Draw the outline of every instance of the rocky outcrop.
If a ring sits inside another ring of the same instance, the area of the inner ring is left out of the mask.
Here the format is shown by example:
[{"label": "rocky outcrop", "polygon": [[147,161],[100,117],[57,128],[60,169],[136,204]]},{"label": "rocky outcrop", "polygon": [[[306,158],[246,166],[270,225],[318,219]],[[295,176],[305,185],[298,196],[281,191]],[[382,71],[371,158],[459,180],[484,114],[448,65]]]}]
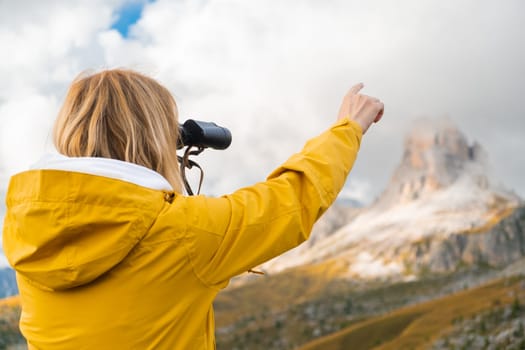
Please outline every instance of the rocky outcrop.
[{"label": "rocky outcrop", "polygon": [[449,121],[418,122],[406,138],[404,154],[386,189],[374,204],[351,214],[335,210],[325,216],[308,242],[296,249],[264,265],[263,269],[270,273],[275,273],[294,266],[325,264],[330,265],[330,271],[338,271],[339,277],[353,279],[414,278],[425,272],[452,272],[463,266],[479,265],[503,267],[525,256],[525,203],[514,193],[494,184],[486,170],[487,158],[481,145],[468,142],[465,136]]},{"label": "rocky outcrop", "polygon": [[475,173],[481,186],[488,187],[488,180],[485,174],[486,153],[478,143],[469,144],[464,134],[448,120],[419,120],[405,138],[404,152],[400,163],[394,172],[389,184],[378,200],[377,206],[386,207],[408,202],[426,196],[451,185],[466,172]]},{"label": "rocky outcrop", "polygon": [[328,209],[314,226],[309,239],[303,244],[303,247],[310,247],[330,236],[343,226],[355,218],[362,209],[357,207],[342,205],[336,203]]},{"label": "rocky outcrop", "polygon": [[413,243],[408,250],[405,259],[405,265],[411,266],[415,272],[449,272],[463,266],[476,265],[482,265],[494,267],[503,267],[525,257],[525,206],[521,206],[510,215],[485,232],[475,233],[455,233],[442,240],[430,238],[422,242]]}]

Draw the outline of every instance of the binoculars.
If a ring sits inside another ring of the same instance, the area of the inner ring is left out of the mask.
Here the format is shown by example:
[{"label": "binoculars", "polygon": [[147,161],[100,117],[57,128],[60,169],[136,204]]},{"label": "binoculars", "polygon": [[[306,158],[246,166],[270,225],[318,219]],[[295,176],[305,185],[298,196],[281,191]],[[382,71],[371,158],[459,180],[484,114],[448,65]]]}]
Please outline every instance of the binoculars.
[{"label": "binoculars", "polygon": [[226,128],[219,126],[212,122],[206,122],[189,119],[179,126],[179,137],[177,145],[177,150],[186,146],[194,146],[202,149],[207,148],[222,150],[228,148],[232,140],[231,132]]}]

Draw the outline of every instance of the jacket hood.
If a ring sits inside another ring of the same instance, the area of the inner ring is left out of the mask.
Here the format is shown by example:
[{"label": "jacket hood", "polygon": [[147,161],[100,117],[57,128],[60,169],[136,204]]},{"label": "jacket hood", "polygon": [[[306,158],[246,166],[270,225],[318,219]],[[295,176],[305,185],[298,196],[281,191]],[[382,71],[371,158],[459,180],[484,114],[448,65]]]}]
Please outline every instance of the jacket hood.
[{"label": "jacket hood", "polygon": [[3,246],[6,257],[17,273],[42,289],[61,290],[83,285],[92,281],[107,272],[122,261],[147,233],[165,202],[164,195],[172,190],[165,179],[159,174],[149,169],[133,164],[110,159],[94,158],[69,158],[62,156],[51,156],[38,163],[32,170],[15,175],[11,179],[6,198],[7,210],[4,223]]}]

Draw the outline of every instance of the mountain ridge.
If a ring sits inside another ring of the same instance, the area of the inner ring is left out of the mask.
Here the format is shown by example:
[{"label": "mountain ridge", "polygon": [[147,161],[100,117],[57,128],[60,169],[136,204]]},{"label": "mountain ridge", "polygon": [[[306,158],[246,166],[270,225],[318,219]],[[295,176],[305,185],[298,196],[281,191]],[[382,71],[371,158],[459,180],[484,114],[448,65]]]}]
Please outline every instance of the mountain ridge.
[{"label": "mountain ridge", "polygon": [[[491,251],[487,245],[480,246],[481,242],[493,239],[506,240],[508,249],[519,248],[519,254],[509,254],[515,259],[525,255],[524,220],[522,214],[524,203],[516,194],[497,185],[487,174],[487,156],[482,146],[476,142],[469,144],[464,135],[449,121],[425,121],[416,124],[405,140],[405,151],[385,191],[373,204],[346,217],[347,222],[331,232],[313,232],[309,242],[263,265],[262,269],[270,273],[275,273],[298,266],[337,260],[342,276],[349,278],[417,278],[417,274],[430,270],[436,272],[452,269],[458,264],[483,263],[491,264],[497,261],[496,257],[501,251]],[[446,248],[457,243],[468,248],[459,259],[458,253]],[[494,226],[502,220],[507,220],[505,226],[493,231]],[[487,236],[482,239],[465,236],[473,233]],[[432,249],[424,248],[432,242]],[[484,259],[474,259],[468,256],[476,256]],[[326,226],[321,218],[321,226]]]}]

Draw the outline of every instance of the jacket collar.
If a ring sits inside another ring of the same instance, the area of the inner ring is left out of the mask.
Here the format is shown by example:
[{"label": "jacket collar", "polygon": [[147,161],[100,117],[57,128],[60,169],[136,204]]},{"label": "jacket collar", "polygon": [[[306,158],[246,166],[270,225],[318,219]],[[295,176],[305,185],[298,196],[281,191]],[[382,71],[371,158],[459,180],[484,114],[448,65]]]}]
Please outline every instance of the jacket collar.
[{"label": "jacket collar", "polygon": [[166,179],[160,174],[148,168],[136,164],[113,159],[96,157],[69,157],[59,154],[48,154],[41,159],[30,168],[34,170],[58,170],[75,172],[111,178],[135,184],[144,187],[156,190],[160,190],[173,191],[172,187]]}]

